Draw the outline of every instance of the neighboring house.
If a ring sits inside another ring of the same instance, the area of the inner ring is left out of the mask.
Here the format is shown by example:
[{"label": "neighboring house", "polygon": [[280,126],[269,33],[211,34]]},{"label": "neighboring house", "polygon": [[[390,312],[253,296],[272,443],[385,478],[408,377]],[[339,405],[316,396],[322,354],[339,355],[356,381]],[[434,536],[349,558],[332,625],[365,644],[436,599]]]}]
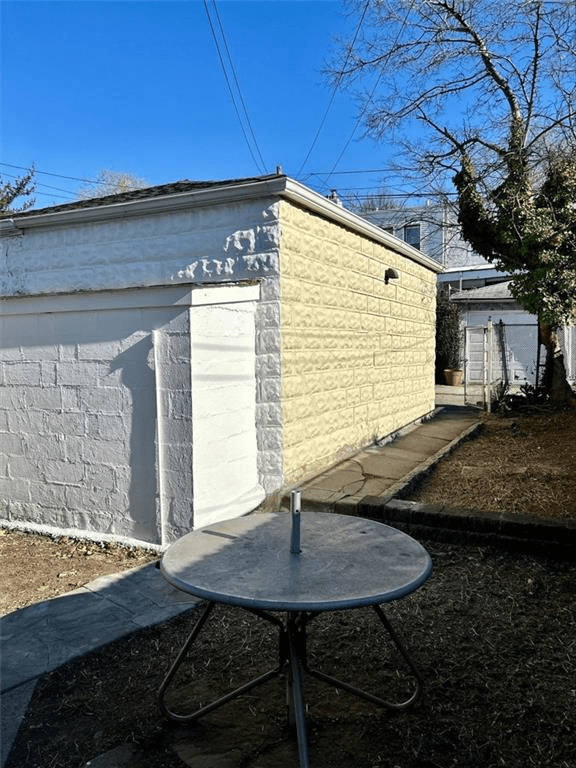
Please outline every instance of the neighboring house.
[{"label": "neighboring house", "polygon": [[426,255],[440,263],[444,269],[456,268],[465,269],[479,265],[487,265],[486,261],[472,250],[471,246],[461,238],[455,209],[448,205],[428,203],[424,205],[412,206],[389,207],[362,212],[362,216],[372,223],[416,248]]},{"label": "neighboring house", "polygon": [[[438,276],[438,291],[461,304],[463,311],[463,339],[462,358],[465,370],[465,382],[474,393],[489,377],[494,384],[504,383],[517,390],[524,384],[535,385],[537,364],[544,362],[539,357],[537,329],[537,318],[527,312],[515,302],[509,291],[509,277],[479,255],[460,237],[456,213],[452,207],[436,204],[429,205],[388,208],[363,213],[364,217],[402,240],[410,242],[423,253],[441,263],[444,269]],[[569,380],[576,383],[576,329],[566,325],[560,334]]]},{"label": "neighboring house", "polygon": [[461,238],[456,212],[452,206],[430,203],[422,206],[406,206],[395,208],[386,208],[361,213],[364,218],[411,245],[442,265],[442,271],[438,276],[438,286],[440,292],[448,293],[500,283],[507,280],[506,273],[498,272],[493,265],[476,253],[468,243]]},{"label": "neighboring house", "polygon": [[[463,313],[465,376],[466,381],[470,386],[479,385],[488,380],[507,385],[512,392],[520,390],[523,385],[535,386],[541,375],[544,362],[544,349],[539,354],[537,317],[529,313],[517,304],[509,289],[510,281],[453,293],[450,299],[460,305]],[[564,326],[561,330],[560,337],[568,380],[574,383],[576,379],[576,327]]]},{"label": "neighboring house", "polygon": [[437,261],[282,174],[258,178],[204,183],[187,181],[23,213],[0,220],[0,523],[16,527],[163,546],[193,528],[247,512],[370,443],[434,411],[434,334]]}]

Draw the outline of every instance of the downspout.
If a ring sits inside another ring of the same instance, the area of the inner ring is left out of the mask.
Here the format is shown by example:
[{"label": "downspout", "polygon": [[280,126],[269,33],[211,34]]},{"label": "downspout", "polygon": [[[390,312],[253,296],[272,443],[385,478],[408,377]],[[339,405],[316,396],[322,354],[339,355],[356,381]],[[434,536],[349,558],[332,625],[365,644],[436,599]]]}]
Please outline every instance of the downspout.
[{"label": "downspout", "polygon": [[152,333],[155,380],[156,418],[157,471],[160,521],[160,539],[162,550],[167,545],[166,536],[165,487],[164,481],[165,477],[164,454],[164,436],[162,412],[162,397],[160,382],[161,377],[160,368],[159,350],[161,335],[160,331],[155,328]]}]

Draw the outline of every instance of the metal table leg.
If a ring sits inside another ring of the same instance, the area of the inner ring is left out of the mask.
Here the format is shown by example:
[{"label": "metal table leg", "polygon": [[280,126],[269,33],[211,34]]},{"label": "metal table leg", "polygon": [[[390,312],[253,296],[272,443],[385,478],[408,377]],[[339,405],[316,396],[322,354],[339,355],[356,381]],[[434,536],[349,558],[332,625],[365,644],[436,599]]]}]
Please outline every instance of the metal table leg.
[{"label": "metal table leg", "polygon": [[390,636],[394,644],[405,660],[414,678],[414,689],[411,695],[403,701],[397,702],[391,702],[357,688],[336,678],[317,670],[304,665],[304,671],[312,676],[340,689],[344,690],[358,697],[380,706],[395,710],[403,710],[413,705],[423,693],[423,679],[401,639],[379,605],[373,605],[374,609],[384,627]]},{"label": "metal table leg", "polygon": [[227,703],[256,687],[279,675],[287,668],[289,720],[296,728],[300,768],[310,768],[307,737],[303,683],[304,672],[331,685],[377,705],[397,710],[403,710],[415,703],[423,690],[423,681],[403,642],[380,607],[373,606],[383,626],[410,668],[415,681],[414,691],[405,701],[391,702],[354,687],[320,671],[309,667],[307,663],[306,640],[307,625],[320,612],[289,612],[285,623],[275,616],[265,611],[245,608],[250,612],[276,625],[279,630],[279,655],[278,666],[212,702],[190,713],[180,713],[172,711],[165,702],[165,693],[213,609],[215,603],[208,603],[198,619],[191,633],[173,663],[159,689],[159,705],[165,715],[178,722],[191,722]]},{"label": "metal table leg", "polygon": [[[191,713],[178,713],[169,708],[165,700],[165,695],[168,688],[198,635],[214,608],[214,603],[208,603],[205,608],[164,679],[158,691],[158,698],[161,711],[169,718],[178,722],[191,722],[212,711],[256,687],[281,674],[285,662],[281,659],[277,667],[255,678],[238,688]],[[264,617],[282,626],[282,622],[271,617]]]}]

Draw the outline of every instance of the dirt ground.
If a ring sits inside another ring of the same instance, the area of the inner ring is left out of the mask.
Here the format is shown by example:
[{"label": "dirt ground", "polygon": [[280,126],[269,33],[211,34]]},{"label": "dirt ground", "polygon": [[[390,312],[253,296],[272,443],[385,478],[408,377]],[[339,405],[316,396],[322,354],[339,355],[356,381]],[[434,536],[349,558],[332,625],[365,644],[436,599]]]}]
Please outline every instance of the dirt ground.
[{"label": "dirt ground", "polygon": [[462,443],[448,459],[441,462],[430,477],[411,495],[410,499],[511,517],[522,516],[563,520],[576,520],[576,415],[572,412],[536,408],[529,411],[506,416],[488,415],[483,416],[484,429],[481,435],[473,440]]},{"label": "dirt ground", "polygon": [[63,537],[54,537],[25,533],[7,529],[0,529],[0,558],[3,564],[2,589],[0,596],[0,613],[6,613],[40,600],[44,600],[72,590],[86,584],[99,576],[120,572],[159,558],[158,553],[148,550],[123,546],[113,543],[102,544]]},{"label": "dirt ground", "polygon": [[[429,582],[411,596],[387,607],[386,612],[404,636],[426,682],[422,702],[408,712],[392,713],[305,677],[311,768],[528,768],[576,768],[576,558],[563,560],[491,548],[422,541],[431,554],[435,570]],[[55,670],[40,680],[5,768],[83,768],[90,760],[95,768],[287,768],[298,765],[294,736],[286,724],[285,688],[278,678],[189,726],[168,721],[159,712],[155,694],[170,662],[189,633],[195,610],[154,628],[144,630]],[[462,507],[472,499],[476,508],[487,513],[538,515],[569,520],[576,519],[576,416],[565,412],[537,411],[505,418],[486,418],[485,433],[457,448],[414,495]],[[0,553],[3,563],[3,612],[76,587],[98,575],[129,568],[156,557],[153,553],[3,531],[0,536]],[[218,607],[198,639],[189,664],[175,683],[174,706],[205,701],[276,664],[276,635],[272,625],[239,609]],[[378,695],[400,695],[409,688],[401,662],[392,656],[373,610],[359,610],[320,616],[310,623],[309,655],[313,665]]]}]

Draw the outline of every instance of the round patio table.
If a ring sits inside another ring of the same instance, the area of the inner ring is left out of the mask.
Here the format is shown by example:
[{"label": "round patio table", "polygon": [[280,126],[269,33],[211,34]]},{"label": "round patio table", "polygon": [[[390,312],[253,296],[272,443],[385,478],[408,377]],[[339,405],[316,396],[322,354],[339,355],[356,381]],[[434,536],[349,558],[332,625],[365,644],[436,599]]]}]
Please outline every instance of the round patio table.
[{"label": "round patio table", "polygon": [[[406,648],[382,610],[381,605],[405,597],[423,584],[431,574],[431,559],[424,547],[405,533],[386,525],[362,518],[328,513],[307,513],[297,518],[298,526],[295,538],[294,515],[282,513],[256,514],[212,524],[184,536],[169,547],[162,557],[161,572],[165,579],[176,588],[206,600],[207,604],[159,689],[160,707],[167,716],[181,722],[193,721],[287,670],[291,721],[296,725],[300,768],[308,768],[309,764],[302,679],[304,672],[375,704],[395,709],[405,709],[416,701],[422,691],[422,679]],[[279,665],[213,702],[190,713],[173,712],[166,703],[165,694],[178,669],[216,604],[239,606],[275,624],[279,631]],[[322,612],[372,606],[389,635],[409,666],[414,679],[414,690],[405,701],[391,702],[356,688],[309,666],[306,657],[306,626]]]}]

